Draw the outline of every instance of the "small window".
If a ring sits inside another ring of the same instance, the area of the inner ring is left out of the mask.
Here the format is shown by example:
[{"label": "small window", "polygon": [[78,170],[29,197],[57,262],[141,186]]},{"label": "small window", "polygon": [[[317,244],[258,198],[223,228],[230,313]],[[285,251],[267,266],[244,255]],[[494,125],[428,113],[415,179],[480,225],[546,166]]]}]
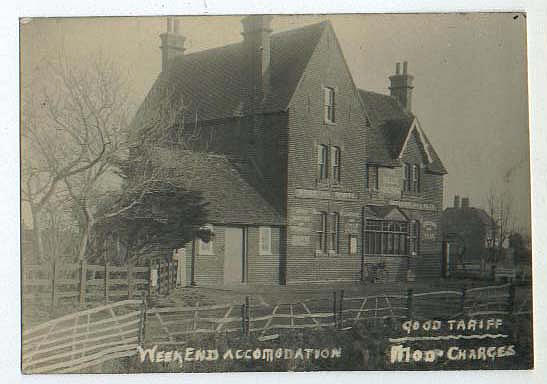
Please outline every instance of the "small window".
[{"label": "small window", "polygon": [[[207,243],[203,240],[198,238],[199,244],[199,254],[206,255],[213,255],[214,253],[214,247],[213,238],[211,237]],[[207,228],[213,233],[213,229],[212,225],[206,225]]]},{"label": "small window", "polygon": [[340,217],[339,213],[335,212],[330,216],[332,216],[330,234],[330,250],[336,253],[339,253],[339,235]]},{"label": "small window", "polygon": [[330,87],[326,87],[324,91],[324,94],[325,122],[330,123],[335,123],[335,107],[336,109],[335,101],[335,89]]},{"label": "small window", "polygon": [[378,167],[375,165],[371,164],[367,164],[366,169],[366,188],[369,190],[378,190],[379,188],[378,175]]},{"label": "small window", "polygon": [[333,174],[332,172],[334,182],[339,184],[341,177],[341,151],[339,147],[333,147],[332,152],[332,162]]},{"label": "small window", "polygon": [[413,167],[413,180],[412,178],[413,184],[413,191],[417,193],[420,192],[420,166],[415,164]]},{"label": "small window", "polygon": [[319,145],[318,148],[318,177],[321,181],[328,178],[328,146],[324,145]]},{"label": "small window", "polygon": [[327,250],[327,228],[328,230],[327,224],[328,226],[327,219],[327,213],[325,212],[321,212],[320,215],[320,219],[319,226],[320,224],[317,234],[317,250],[324,252],[328,251]]},{"label": "small window", "polygon": [[357,253],[357,236],[353,235],[350,235],[349,238],[349,254],[352,255],[356,255]]},{"label": "small window", "polygon": [[404,163],[404,167],[403,184],[403,190],[406,192],[410,192],[411,188],[411,169],[410,164],[406,163]]},{"label": "small window", "polygon": [[260,254],[263,255],[269,255],[272,253],[271,244],[271,227],[260,227],[259,230],[259,246]]}]

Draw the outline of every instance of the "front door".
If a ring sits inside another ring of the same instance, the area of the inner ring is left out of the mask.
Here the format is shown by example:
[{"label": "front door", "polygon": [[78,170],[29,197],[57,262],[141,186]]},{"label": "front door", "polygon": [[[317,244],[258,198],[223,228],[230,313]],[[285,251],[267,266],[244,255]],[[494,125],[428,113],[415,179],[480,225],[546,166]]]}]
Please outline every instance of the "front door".
[{"label": "front door", "polygon": [[240,283],[244,282],[245,262],[245,255],[244,232],[243,228],[235,227],[226,227],[225,240],[224,274],[224,284],[236,283]]}]

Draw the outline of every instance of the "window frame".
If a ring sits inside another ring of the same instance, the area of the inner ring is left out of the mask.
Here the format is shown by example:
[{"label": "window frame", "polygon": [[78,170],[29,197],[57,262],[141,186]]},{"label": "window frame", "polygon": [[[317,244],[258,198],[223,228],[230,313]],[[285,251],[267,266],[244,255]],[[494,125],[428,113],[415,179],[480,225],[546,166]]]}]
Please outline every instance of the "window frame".
[{"label": "window frame", "polygon": [[[366,189],[370,191],[378,191],[379,189],[379,169],[378,165],[369,163],[367,163],[366,166]],[[371,188],[371,170],[375,171],[374,172],[374,184]]]},{"label": "window frame", "polygon": [[409,256],[417,256],[420,251],[420,238],[421,226],[419,220],[414,220],[410,222],[409,235]]},{"label": "window frame", "polygon": [[324,99],[323,103],[324,107],[324,119],[325,123],[330,124],[336,124],[336,89],[333,87],[329,87],[325,86],[324,89]]},{"label": "window frame", "polygon": [[340,216],[339,212],[330,212],[331,220],[331,224],[329,234],[329,244],[328,249],[330,253],[340,254],[340,240],[339,242],[340,234]]},{"label": "window frame", "polygon": [[336,183],[340,183],[341,179],[341,148],[338,146],[332,146],[331,156],[333,181]]},{"label": "window frame", "polygon": [[409,235],[409,223],[405,221],[384,220],[372,219],[366,219],[365,232],[364,254],[380,256],[384,255],[403,256],[408,256],[409,250],[407,239]]},{"label": "window frame", "polygon": [[411,166],[409,163],[405,162],[403,168],[403,191],[406,192],[411,192],[411,187],[412,183],[411,178],[412,175]]},{"label": "window frame", "polygon": [[316,251],[323,252],[321,253],[326,253],[328,249],[328,213],[325,211],[321,211],[319,214],[319,224],[320,226],[317,232],[317,236]]},{"label": "window frame", "polygon": [[416,164],[413,164],[412,171],[412,191],[416,193],[420,193],[421,191],[421,169],[420,165]]},{"label": "window frame", "polygon": [[[259,254],[262,255],[271,255],[272,253],[272,227],[268,226],[259,226]],[[263,246],[267,244],[267,248]],[[267,238],[267,241],[265,242],[265,238]],[[267,236],[264,235],[267,234]]]},{"label": "window frame", "polygon": [[328,180],[329,176],[328,167],[329,169],[329,147],[324,144],[318,144],[318,159],[317,163],[318,167],[318,180],[322,181],[324,180]]},{"label": "window frame", "polygon": [[[214,240],[212,236],[210,238],[209,242],[205,242],[200,238],[196,236],[198,240],[198,251],[200,255],[213,255],[215,254],[214,247]],[[214,229],[212,225],[208,224],[204,226],[207,227],[212,233]]]},{"label": "window frame", "polygon": [[349,236],[348,245],[348,253],[350,256],[354,256],[357,255],[358,251],[358,239],[357,235],[354,234],[350,234]]}]

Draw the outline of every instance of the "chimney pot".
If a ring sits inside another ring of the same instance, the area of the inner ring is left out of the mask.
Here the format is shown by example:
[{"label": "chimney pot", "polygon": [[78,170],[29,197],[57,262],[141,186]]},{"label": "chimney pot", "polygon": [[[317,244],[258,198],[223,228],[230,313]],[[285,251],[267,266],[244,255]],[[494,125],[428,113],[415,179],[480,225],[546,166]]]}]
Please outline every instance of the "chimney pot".
[{"label": "chimney pot", "polygon": [[455,195],[454,198],[454,208],[460,208],[460,197],[459,195]]},{"label": "chimney pot", "polygon": [[400,73],[400,63],[396,63],[396,73],[389,77],[390,81],[390,95],[396,99],[406,112],[410,112],[411,110],[412,89],[414,88],[412,84],[413,79],[412,75],[408,74],[408,64],[405,60],[403,63],[403,74]]},{"label": "chimney pot", "polygon": [[161,45],[160,47],[162,55],[162,70],[163,72],[167,71],[168,67],[168,62],[174,57],[183,55],[185,50],[184,45],[186,38],[179,34],[179,21],[168,16],[167,21],[167,31],[161,34],[160,33]]},{"label": "chimney pot", "polygon": [[462,198],[461,202],[462,208],[469,208],[470,206],[470,204],[469,197],[466,197]]}]

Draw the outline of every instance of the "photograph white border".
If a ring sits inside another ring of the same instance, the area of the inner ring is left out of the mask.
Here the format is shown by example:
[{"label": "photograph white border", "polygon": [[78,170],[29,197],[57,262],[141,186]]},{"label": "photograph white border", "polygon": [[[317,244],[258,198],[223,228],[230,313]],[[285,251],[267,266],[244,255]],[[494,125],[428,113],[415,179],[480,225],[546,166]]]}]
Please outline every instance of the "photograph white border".
[{"label": "photograph white border", "polygon": [[[390,383],[482,382],[487,380],[496,383],[543,383],[547,381],[546,305],[545,290],[547,272],[546,261],[547,147],[546,87],[547,83],[547,2],[543,0],[454,0],[442,2],[435,0],[364,1],[302,0],[275,0],[266,5],[259,1],[229,0],[188,0],[182,1],[150,0],[137,2],[129,0],[58,0],[54,1],[20,0],[8,0],[0,14],[0,80],[0,109],[0,171],[3,183],[0,205],[2,257],[3,263],[0,269],[0,290],[1,348],[0,356],[1,380],[7,383],[93,383],[97,382],[120,383],[187,383],[208,383],[222,380],[222,384],[251,383],[272,384],[282,382],[314,383],[330,380],[343,383],[379,381]],[[23,376],[20,369],[19,205],[19,80],[18,25],[20,17],[71,16],[133,16],[178,14],[199,15],[259,13],[289,14],[296,13],[373,13],[396,12],[469,12],[473,11],[525,11],[527,15],[528,33],[528,74],[530,117],[533,262],[534,298],[534,350],[535,370],[529,371],[350,372],[282,373],[141,374],[131,375],[45,375]]]}]

